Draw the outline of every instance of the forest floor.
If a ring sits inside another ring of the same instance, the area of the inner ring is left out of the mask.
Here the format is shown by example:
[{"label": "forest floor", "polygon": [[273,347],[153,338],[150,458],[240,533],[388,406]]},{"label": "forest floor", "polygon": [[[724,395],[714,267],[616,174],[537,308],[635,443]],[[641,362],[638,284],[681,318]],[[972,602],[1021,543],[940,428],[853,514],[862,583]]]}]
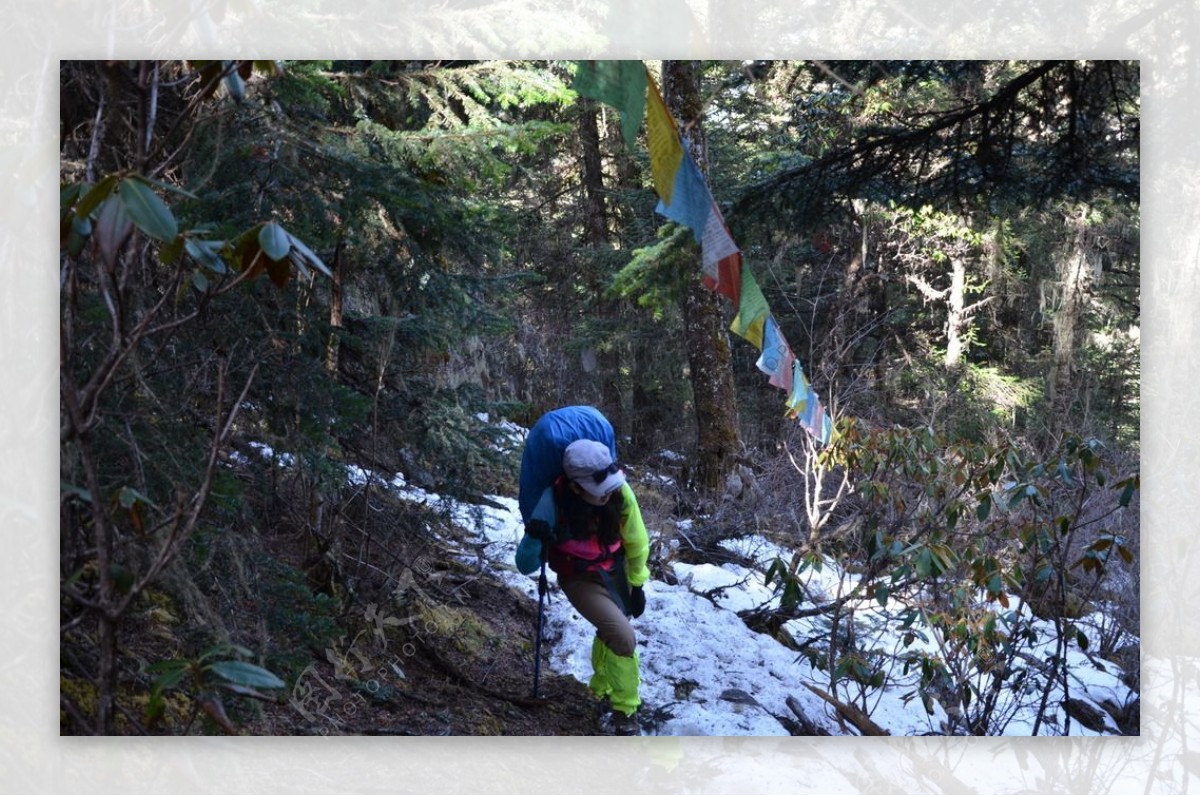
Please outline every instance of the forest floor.
[{"label": "forest floor", "polygon": [[448,622],[422,621],[420,629],[397,637],[398,644],[388,641],[389,652],[367,643],[343,656],[326,652],[326,660],[313,662],[299,678],[287,702],[271,706],[259,727],[246,727],[251,734],[440,735],[605,735],[601,721],[605,708],[577,678],[552,671],[544,661],[539,671],[538,699],[533,698],[533,651],[531,642],[537,614],[526,597],[487,577],[470,584],[470,609],[459,612]]},{"label": "forest floor", "polygon": [[[140,596],[122,632],[123,664],[118,734],[359,735],[467,736],[604,735],[606,708],[578,678],[552,670],[547,657],[556,631],[544,629],[537,698],[533,697],[537,601],[463,557],[473,544],[463,528],[435,509],[427,512],[382,490],[371,490],[369,508],[380,520],[365,556],[360,547],[329,550],[313,559],[310,537],[282,512],[269,526],[222,535],[223,552],[209,551],[208,580],[191,576]],[[244,651],[235,657],[263,666],[286,682],[282,689],[257,688],[254,699],[227,687],[199,688],[193,679],[165,692],[165,712],[154,721],[146,711],[147,699],[158,677],[151,663],[188,658],[212,643],[212,627],[219,624]],[[64,677],[62,687],[86,705],[95,703],[87,684]],[[73,734],[66,714],[60,717],[64,734]],[[323,566],[341,560],[346,567]]]},{"label": "forest floor", "polygon": [[[376,560],[416,562],[385,581],[388,588],[370,595],[341,593],[341,636],[324,647],[295,679],[286,698],[267,706],[244,730],[247,734],[294,735],[518,735],[600,735],[605,708],[577,678],[551,670],[545,655],[552,640],[544,639],[537,695],[534,699],[534,644],[538,606],[523,593],[490,575],[445,553],[449,549],[463,550],[470,542],[455,523],[438,524],[437,553],[411,533],[383,534],[382,542],[390,551]],[[385,508],[396,508],[390,496],[378,496]]]}]

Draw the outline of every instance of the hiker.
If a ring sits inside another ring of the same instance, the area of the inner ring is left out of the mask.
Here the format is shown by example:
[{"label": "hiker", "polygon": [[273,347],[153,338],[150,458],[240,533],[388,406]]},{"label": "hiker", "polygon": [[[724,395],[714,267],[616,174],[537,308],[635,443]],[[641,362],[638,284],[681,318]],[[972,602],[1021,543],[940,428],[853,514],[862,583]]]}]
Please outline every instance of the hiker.
[{"label": "hiker", "polygon": [[[591,655],[594,672],[588,687],[601,699],[609,699],[615,732],[621,735],[640,735],[636,712],[641,701],[639,694],[640,674],[635,634],[628,617],[640,617],[645,609],[644,583],[648,580],[648,538],[636,498],[617,462],[610,424],[592,407],[565,407],[546,414],[531,430],[522,464],[522,516],[525,521],[524,534],[515,554],[519,571],[531,575],[547,564],[556,574],[558,583],[575,610],[596,628]],[[535,495],[538,468],[543,479],[550,477],[550,483]],[[561,450],[561,459],[553,465],[544,460]]]}]

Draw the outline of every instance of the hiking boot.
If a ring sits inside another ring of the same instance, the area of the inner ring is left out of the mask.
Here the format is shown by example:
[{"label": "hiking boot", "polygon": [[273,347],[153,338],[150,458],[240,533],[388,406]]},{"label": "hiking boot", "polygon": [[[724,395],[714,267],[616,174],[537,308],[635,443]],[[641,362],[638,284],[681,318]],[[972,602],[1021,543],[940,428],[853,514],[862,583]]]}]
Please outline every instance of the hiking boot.
[{"label": "hiking boot", "polygon": [[641,728],[637,718],[636,714],[626,714],[618,710],[613,710],[612,715],[614,734],[620,736],[637,736],[641,734]]}]

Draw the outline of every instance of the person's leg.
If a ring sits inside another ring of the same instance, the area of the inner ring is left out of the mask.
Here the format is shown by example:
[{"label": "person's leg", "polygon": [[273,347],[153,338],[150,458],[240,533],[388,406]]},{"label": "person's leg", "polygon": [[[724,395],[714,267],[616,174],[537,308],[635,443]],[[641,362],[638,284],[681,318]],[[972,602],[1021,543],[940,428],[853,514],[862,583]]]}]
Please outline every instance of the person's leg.
[{"label": "person's leg", "polygon": [[594,672],[590,687],[600,697],[609,697],[613,708],[629,715],[635,712],[641,701],[638,693],[640,684],[639,661],[636,649],[636,638],[632,627],[622,609],[616,605],[604,583],[597,577],[584,576],[567,580],[562,587],[570,602],[580,614],[596,628],[597,634],[593,644],[592,657]]},{"label": "person's leg", "polygon": [[623,610],[614,601],[607,587],[598,575],[587,574],[559,581],[568,599],[581,616],[595,627],[598,635],[611,651],[620,656],[631,656],[635,650],[635,633]]},{"label": "person's leg", "polygon": [[593,643],[592,657],[595,674],[590,685],[594,693],[602,697],[607,696],[613,709],[628,716],[634,714],[641,703],[639,691],[640,683],[640,662],[636,648],[630,656],[619,656],[604,643],[598,634]]}]

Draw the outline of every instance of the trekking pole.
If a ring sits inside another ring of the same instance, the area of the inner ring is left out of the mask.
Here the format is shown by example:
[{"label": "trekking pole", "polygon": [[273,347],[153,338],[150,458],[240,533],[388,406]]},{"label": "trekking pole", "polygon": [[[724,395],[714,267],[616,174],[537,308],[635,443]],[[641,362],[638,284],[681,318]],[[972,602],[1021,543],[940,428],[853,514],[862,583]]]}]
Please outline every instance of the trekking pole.
[{"label": "trekking pole", "polygon": [[540,652],[544,619],[544,605],[548,584],[546,578],[546,562],[543,558],[538,582],[539,602],[536,630],[534,678],[533,687],[533,698],[538,698],[541,659]]}]

